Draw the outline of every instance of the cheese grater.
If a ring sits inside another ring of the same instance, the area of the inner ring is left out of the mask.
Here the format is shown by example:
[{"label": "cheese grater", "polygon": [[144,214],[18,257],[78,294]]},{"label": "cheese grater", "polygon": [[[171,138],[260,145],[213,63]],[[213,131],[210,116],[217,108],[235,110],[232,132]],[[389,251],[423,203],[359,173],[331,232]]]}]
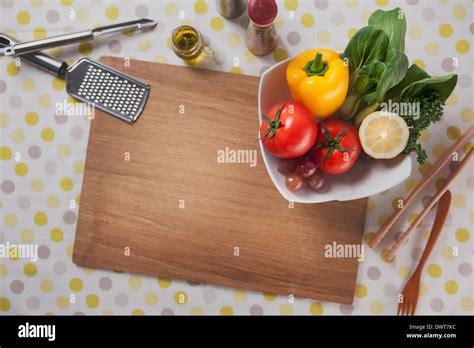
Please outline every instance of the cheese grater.
[{"label": "cheese grater", "polygon": [[[92,60],[88,58],[82,58],[69,66],[65,63],[45,54],[39,52],[22,55],[21,58],[44,70],[54,74],[66,80],[66,90],[69,95],[79,100],[95,107],[128,123],[133,124],[140,116],[144,108],[149,95],[150,87],[147,83],[142,82],[111,68]],[[2,34],[0,37],[0,42],[4,47],[6,42],[15,43],[14,39]]]}]

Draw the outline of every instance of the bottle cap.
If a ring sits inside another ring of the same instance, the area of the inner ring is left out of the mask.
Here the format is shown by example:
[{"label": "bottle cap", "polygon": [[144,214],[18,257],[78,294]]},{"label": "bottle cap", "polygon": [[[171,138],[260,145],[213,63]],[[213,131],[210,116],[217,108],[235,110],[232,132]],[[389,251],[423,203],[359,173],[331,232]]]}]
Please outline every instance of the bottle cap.
[{"label": "bottle cap", "polygon": [[277,4],[275,0],[250,0],[248,6],[248,13],[251,21],[258,25],[264,26],[272,23],[275,19],[278,13],[278,8]]}]

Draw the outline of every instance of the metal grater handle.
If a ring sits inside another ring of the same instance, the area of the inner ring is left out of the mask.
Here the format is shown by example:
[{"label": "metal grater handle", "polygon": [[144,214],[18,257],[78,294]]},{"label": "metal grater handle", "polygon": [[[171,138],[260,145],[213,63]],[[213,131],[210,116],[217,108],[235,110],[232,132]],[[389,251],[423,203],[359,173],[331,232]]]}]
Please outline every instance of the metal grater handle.
[{"label": "metal grater handle", "polygon": [[[57,76],[64,76],[66,72],[68,66],[66,62],[58,60],[55,58],[45,53],[39,52],[27,54],[21,56],[21,60],[25,61],[47,72],[52,73]],[[0,33],[0,48],[10,46],[20,42],[16,39],[3,33]]]}]

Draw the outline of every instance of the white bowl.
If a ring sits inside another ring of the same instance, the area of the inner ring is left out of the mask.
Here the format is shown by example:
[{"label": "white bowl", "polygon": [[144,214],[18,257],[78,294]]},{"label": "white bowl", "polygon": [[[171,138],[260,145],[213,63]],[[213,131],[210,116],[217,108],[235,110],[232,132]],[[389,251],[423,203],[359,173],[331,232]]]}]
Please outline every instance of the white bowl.
[{"label": "white bowl", "polygon": [[[299,203],[320,203],[334,200],[343,201],[367,197],[387,190],[397,185],[410,177],[412,164],[410,156],[403,155],[391,160],[365,160],[361,157],[352,169],[346,173],[339,175],[325,175],[325,185],[320,191],[313,191],[306,187],[296,192],[289,191],[285,185],[285,176],[278,172],[277,166],[279,159],[268,153],[260,141],[260,147],[266,168],[276,188],[285,199]],[[286,68],[291,58],[277,64],[265,71],[261,77],[258,98],[259,122],[262,123],[262,114],[266,114],[278,101],[293,100],[286,81]]]}]

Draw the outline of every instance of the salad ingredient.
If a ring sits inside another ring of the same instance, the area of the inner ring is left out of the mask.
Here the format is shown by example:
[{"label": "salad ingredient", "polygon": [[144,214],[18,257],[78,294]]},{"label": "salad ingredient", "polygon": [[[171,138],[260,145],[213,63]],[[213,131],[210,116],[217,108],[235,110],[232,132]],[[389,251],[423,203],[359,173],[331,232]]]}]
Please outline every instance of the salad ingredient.
[{"label": "salad ingredient", "polygon": [[285,184],[289,191],[295,192],[301,189],[303,185],[304,181],[302,177],[299,175],[295,173],[290,173],[286,178],[285,180]]},{"label": "salad ingredient", "polygon": [[250,0],[248,6],[248,13],[250,18],[250,22],[246,32],[245,41],[250,52],[257,56],[264,56],[270,54],[277,48],[279,39],[273,22],[277,16],[278,12],[278,6],[275,0]]},{"label": "salad ingredient", "polygon": [[200,33],[194,28],[190,26],[180,26],[172,31],[172,46],[173,50],[177,56],[186,61],[193,60],[199,57],[204,49],[203,39]]},{"label": "salad ingredient", "polygon": [[309,151],[316,141],[318,126],[311,114],[304,106],[293,101],[287,101],[278,103],[272,107],[267,116],[263,114],[263,121],[260,130],[260,137],[266,150],[276,157],[285,158],[296,158],[301,156]]},{"label": "salad ingredient", "polygon": [[317,168],[316,164],[312,161],[306,158],[299,161],[298,162],[296,168],[296,172],[301,176],[306,179],[313,175],[316,172]]},{"label": "salad ingredient", "polygon": [[382,111],[378,111],[370,114],[364,119],[359,129],[359,136],[362,147],[365,153],[371,157],[377,159],[391,159],[403,152],[407,145],[409,137],[409,130],[407,124],[403,118],[396,114]]},{"label": "salad ingredient", "polygon": [[324,185],[324,180],[322,176],[318,173],[313,174],[313,175],[306,179],[306,183],[309,188],[313,190],[317,190],[321,189]]},{"label": "salad ingredient", "polygon": [[332,175],[345,173],[352,168],[361,152],[361,147],[357,131],[353,126],[346,122],[336,119],[331,119],[320,122],[319,130],[315,148],[311,150],[310,157],[316,164],[321,172]]},{"label": "salad ingredient", "polygon": [[341,106],[344,103],[349,85],[349,70],[346,63],[342,60],[336,52],[326,49],[316,49],[303,52],[291,60],[287,68],[286,75],[287,81],[294,100],[303,104],[316,117],[324,119],[333,115]]},{"label": "salad ingredient", "polygon": [[296,171],[297,159],[291,158],[289,159],[280,159],[278,162],[278,171],[282,174],[286,176],[288,174]]}]

